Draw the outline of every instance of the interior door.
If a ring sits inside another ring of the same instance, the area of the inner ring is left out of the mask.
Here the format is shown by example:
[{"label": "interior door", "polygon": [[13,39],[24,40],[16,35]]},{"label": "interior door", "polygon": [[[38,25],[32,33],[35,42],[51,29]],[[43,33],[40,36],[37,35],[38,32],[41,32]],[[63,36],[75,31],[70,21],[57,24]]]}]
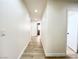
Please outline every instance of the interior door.
[{"label": "interior door", "polygon": [[67,43],[68,47],[69,47],[75,51],[76,53],[77,51],[77,46],[78,42],[77,33],[78,32],[77,28],[78,22],[77,24],[78,18],[77,17],[78,13],[77,15],[78,11],[76,10],[71,10],[73,9],[67,11],[69,12],[67,13],[68,17],[68,28],[67,39]]}]

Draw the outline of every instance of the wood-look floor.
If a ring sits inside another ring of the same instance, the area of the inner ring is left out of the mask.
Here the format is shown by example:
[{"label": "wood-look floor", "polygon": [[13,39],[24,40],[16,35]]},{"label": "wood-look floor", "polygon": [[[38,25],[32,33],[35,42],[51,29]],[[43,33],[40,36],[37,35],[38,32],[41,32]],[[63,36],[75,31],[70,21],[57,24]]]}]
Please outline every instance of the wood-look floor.
[{"label": "wood-look floor", "polygon": [[42,45],[41,44],[39,39],[37,38],[39,37],[32,37],[32,39],[29,44],[27,48],[24,52],[21,58],[22,59],[78,59],[77,56],[77,54],[70,49],[68,47],[67,52],[67,56],[65,57],[58,57],[60,58],[56,57],[45,57]]}]

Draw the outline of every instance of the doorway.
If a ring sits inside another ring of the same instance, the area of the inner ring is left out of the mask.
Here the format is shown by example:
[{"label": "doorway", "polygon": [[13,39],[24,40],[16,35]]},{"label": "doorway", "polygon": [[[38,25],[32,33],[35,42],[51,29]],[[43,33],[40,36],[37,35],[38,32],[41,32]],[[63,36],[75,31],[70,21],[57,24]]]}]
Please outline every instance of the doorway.
[{"label": "doorway", "polygon": [[68,22],[67,25],[68,23],[67,28],[67,48],[70,48],[73,52],[78,53],[78,13],[77,9],[68,9],[67,14],[67,18]]},{"label": "doorway", "polygon": [[41,21],[36,21],[38,22],[32,22],[32,36],[40,36],[41,32],[40,33],[41,29]]}]

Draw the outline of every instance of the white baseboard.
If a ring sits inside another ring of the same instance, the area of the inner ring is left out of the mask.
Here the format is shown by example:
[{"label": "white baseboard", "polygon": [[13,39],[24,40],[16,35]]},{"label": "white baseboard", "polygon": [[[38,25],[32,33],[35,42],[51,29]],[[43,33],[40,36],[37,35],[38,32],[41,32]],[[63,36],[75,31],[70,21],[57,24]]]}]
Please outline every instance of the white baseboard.
[{"label": "white baseboard", "polygon": [[31,39],[30,39],[26,45],[25,45],[23,49],[19,55],[20,56],[16,59],[20,59],[23,54],[29,43]]},{"label": "white baseboard", "polygon": [[66,56],[66,52],[61,53],[63,52],[58,53],[56,52],[57,53],[53,52],[52,53],[46,52],[44,45],[43,47],[43,43],[42,40],[41,40],[44,51],[46,57],[62,57]]},{"label": "white baseboard", "polygon": [[48,57],[61,57],[66,56],[66,53],[45,53],[45,56]]},{"label": "white baseboard", "polygon": [[55,52],[57,53],[53,52],[52,53],[46,52],[45,47],[42,41],[43,40],[41,40],[44,51],[46,57],[62,57],[66,56],[66,52]]}]

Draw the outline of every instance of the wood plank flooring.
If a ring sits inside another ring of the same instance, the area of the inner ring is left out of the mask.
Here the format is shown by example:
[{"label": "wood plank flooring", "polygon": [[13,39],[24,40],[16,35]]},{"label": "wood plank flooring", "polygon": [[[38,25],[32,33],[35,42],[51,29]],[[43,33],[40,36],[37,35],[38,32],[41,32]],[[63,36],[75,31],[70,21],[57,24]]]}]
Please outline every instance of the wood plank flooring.
[{"label": "wood plank flooring", "polygon": [[29,44],[27,48],[24,52],[21,58],[22,59],[78,59],[77,54],[72,51],[72,50],[68,48],[67,51],[67,56],[65,57],[58,57],[60,58],[56,57],[45,57],[44,53],[43,48],[40,41],[38,37],[32,37],[32,39]]}]

